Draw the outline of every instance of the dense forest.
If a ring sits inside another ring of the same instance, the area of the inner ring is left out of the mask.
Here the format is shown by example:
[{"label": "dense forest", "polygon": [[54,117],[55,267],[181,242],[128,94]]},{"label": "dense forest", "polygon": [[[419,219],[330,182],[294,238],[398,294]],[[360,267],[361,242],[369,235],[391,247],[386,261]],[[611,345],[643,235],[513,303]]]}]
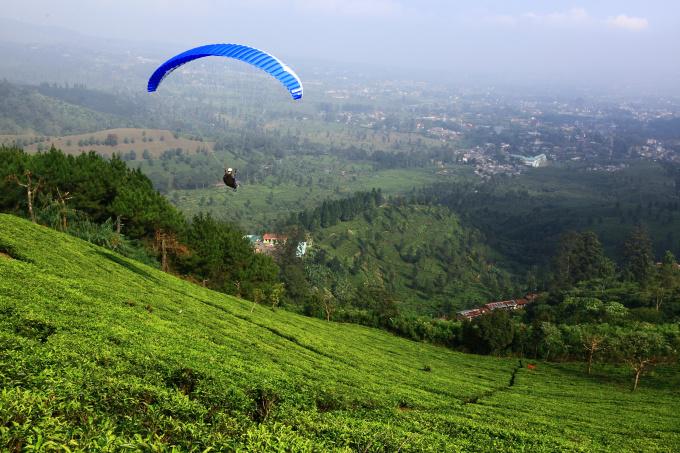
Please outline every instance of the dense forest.
[{"label": "dense forest", "polygon": [[560,236],[570,230],[580,231],[589,230],[597,232],[607,253],[617,261],[623,259],[623,244],[631,229],[638,224],[644,224],[651,233],[653,253],[660,258],[667,249],[676,254],[680,253],[680,238],[675,227],[680,220],[680,200],[678,196],[678,167],[672,164],[634,163],[610,173],[591,171],[585,165],[567,165],[531,171],[519,177],[511,178],[500,176],[486,182],[456,181],[441,183],[417,191],[412,198],[415,202],[440,204],[448,207],[461,216],[462,220],[480,230],[488,244],[501,253],[513,266],[526,271],[544,267],[556,249]]}]

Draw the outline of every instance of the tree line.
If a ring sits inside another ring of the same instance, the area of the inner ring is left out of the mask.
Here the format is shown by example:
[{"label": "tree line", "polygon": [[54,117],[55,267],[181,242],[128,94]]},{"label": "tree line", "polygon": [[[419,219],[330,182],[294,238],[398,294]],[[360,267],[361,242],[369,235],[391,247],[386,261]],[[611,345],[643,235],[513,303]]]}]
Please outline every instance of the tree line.
[{"label": "tree line", "polygon": [[296,225],[311,231],[332,226],[342,221],[348,221],[354,219],[357,215],[381,205],[384,200],[381,189],[373,189],[368,192],[357,192],[349,197],[337,200],[327,200],[322,202],[321,206],[303,211],[292,215],[288,222],[289,225]]}]

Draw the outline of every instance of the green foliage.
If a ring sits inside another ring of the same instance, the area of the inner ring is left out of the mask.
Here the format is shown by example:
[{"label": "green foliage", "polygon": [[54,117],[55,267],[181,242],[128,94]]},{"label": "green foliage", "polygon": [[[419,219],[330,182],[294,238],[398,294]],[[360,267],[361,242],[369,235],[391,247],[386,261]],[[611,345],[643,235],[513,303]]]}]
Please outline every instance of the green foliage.
[{"label": "green foliage", "polygon": [[[668,250],[653,276],[653,292],[654,306],[658,312],[663,304],[668,300],[678,299],[680,288],[680,267],[676,261],[675,256]],[[671,307],[672,309],[677,307]]]},{"label": "green foliage", "polygon": [[514,332],[514,324],[506,311],[502,310],[495,310],[490,313],[478,317],[469,322],[464,322],[462,327],[461,336],[462,343],[469,351],[480,354],[503,354],[513,342]]},{"label": "green foliage", "polygon": [[177,256],[177,267],[185,273],[193,276],[206,283],[211,288],[241,297],[253,298],[255,289],[267,292],[273,291],[273,286],[277,283],[278,268],[270,257],[253,253],[250,243],[238,228],[232,224],[215,220],[209,215],[197,215],[188,226],[185,235],[185,241],[191,250],[187,256]]},{"label": "green foliage", "polygon": [[487,182],[459,178],[418,191],[415,196],[419,203],[437,203],[447,205],[466,222],[482,232],[488,245],[519,270],[528,270],[535,266],[545,267],[554,255],[560,238],[569,231],[593,231],[599,236],[606,254],[618,263],[624,262],[622,245],[635,225],[642,224],[649,230],[654,254],[660,257],[666,249],[680,254],[680,238],[677,233],[680,222],[680,208],[675,187],[676,172],[672,173],[660,163],[631,163],[628,167],[615,172],[591,171],[588,164],[560,164],[526,172],[514,178],[495,177]]},{"label": "green foliage", "polygon": [[633,390],[638,388],[640,377],[658,364],[677,359],[678,353],[679,337],[677,329],[664,332],[642,325],[634,329],[617,332],[617,336],[612,342],[612,357],[626,363],[634,373]]},{"label": "green foliage", "polygon": [[101,224],[95,223],[86,219],[81,219],[70,223],[66,232],[74,236],[116,252],[124,256],[154,267],[158,267],[158,263],[155,256],[148,251],[144,246],[135,241],[133,241],[121,234],[116,232],[114,222],[110,219]]},{"label": "green foliage", "polygon": [[654,260],[652,252],[651,242],[645,229],[639,224],[632,232],[630,236],[626,241],[624,245],[624,255],[625,259],[624,268],[627,277],[642,285],[647,285],[652,276]]},{"label": "green foliage", "polygon": [[383,198],[381,190],[374,189],[370,192],[359,192],[354,194],[350,197],[337,200],[329,200],[325,201],[318,207],[312,210],[303,211],[293,216],[289,222],[292,225],[298,225],[309,231],[313,231],[320,228],[326,228],[335,225],[340,222],[344,222],[352,220],[362,213],[372,210],[383,203]]},{"label": "green foliage", "polygon": [[17,184],[7,178],[11,175],[22,175],[26,170],[30,170],[36,183],[40,182],[39,194],[44,205],[48,205],[57,198],[57,189],[63,193],[69,192],[72,197],[68,204],[68,208],[87,214],[92,221],[101,223],[110,218],[120,217],[124,225],[123,232],[132,238],[152,237],[156,229],[161,228],[180,232],[184,221],[183,216],[163,197],[154,190],[149,180],[141,172],[128,169],[123,161],[114,156],[111,160],[107,160],[93,153],[82,154],[76,157],[68,156],[53,148],[47,152],[29,155],[17,149],[1,147],[0,155],[0,211],[25,212],[26,206],[26,194]]},{"label": "green foliage", "polygon": [[[361,194],[355,199],[360,201],[356,211],[346,222],[341,217],[336,225],[318,230],[313,234],[316,254],[304,261],[306,268],[320,266],[331,271],[325,278],[325,286],[332,290],[336,298],[346,301],[347,295],[342,293],[348,281],[360,293],[359,300],[364,296],[362,287],[365,281],[385,289],[399,301],[399,310],[409,315],[439,315],[452,316],[455,311],[507,295],[513,291],[509,275],[501,269],[493,265],[493,255],[481,242],[477,232],[461,225],[458,217],[444,208],[410,204],[399,205],[399,200],[388,205],[372,208],[372,194]],[[327,203],[327,211],[334,211],[332,206],[341,207],[342,203]],[[361,200],[364,195],[370,200],[366,206]],[[351,206],[354,202],[350,200],[346,203]]]},{"label": "green foliage", "polygon": [[434,319],[426,317],[418,317],[416,318],[400,315],[389,320],[389,330],[403,337],[418,341],[425,341],[429,343],[436,344],[453,348],[458,347],[460,343],[459,340],[461,324],[459,322],[443,319]]},{"label": "green foliage", "polygon": [[574,286],[581,281],[599,279],[605,280],[614,276],[614,263],[605,256],[597,235],[593,232],[575,233],[570,231],[561,238],[554,264],[554,286],[558,288],[566,288]]},{"label": "green foliage", "polygon": [[[379,451],[635,451],[674,451],[680,447],[677,425],[679,375],[677,367],[660,364],[635,394],[629,391],[630,371],[601,363],[591,377],[584,376],[580,365],[539,363],[530,371],[513,359],[467,355],[421,343],[407,341],[375,329],[318,320],[260,306],[195,285],[73,237],[6,215],[0,215],[0,244],[26,259],[0,259],[0,374],[4,383],[0,395],[0,443],[9,450],[134,451]],[[663,335],[670,339],[677,327]]]},{"label": "green foliage", "polygon": [[567,296],[559,307],[559,312],[558,319],[563,323],[572,323],[576,324],[593,322],[597,323],[602,322],[615,322],[628,316],[628,309],[623,305],[616,301],[608,301],[604,302],[596,298],[591,297]]},{"label": "green foliage", "polygon": [[[625,264],[624,270],[615,278],[612,263],[604,256],[600,247],[584,247],[583,243],[599,244],[597,237],[592,233],[577,234],[573,233],[564,236],[553,264],[553,283],[550,295],[543,303],[530,307],[528,320],[537,319],[571,324],[604,322],[619,324],[634,320],[661,323],[676,320],[680,311],[680,270],[671,251],[666,253],[661,263],[653,264],[648,240],[642,229],[636,228],[625,245],[629,259]],[[653,307],[655,313],[646,307]]]}]

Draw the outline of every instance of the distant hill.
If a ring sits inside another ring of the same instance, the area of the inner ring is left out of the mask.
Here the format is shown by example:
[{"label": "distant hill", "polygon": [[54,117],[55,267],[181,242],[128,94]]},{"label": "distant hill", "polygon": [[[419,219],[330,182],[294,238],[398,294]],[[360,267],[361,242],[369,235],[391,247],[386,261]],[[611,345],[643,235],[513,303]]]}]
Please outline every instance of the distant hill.
[{"label": "distant hill", "polygon": [[35,88],[40,93],[46,96],[61,100],[68,103],[90,109],[105,114],[116,115],[123,118],[128,118],[134,116],[143,109],[140,101],[131,97],[98,90],[89,89],[83,85],[71,84],[73,85],[63,85],[42,83]]},{"label": "distant hill", "polygon": [[384,206],[369,210],[354,219],[320,230],[314,234],[316,247],[322,248],[331,259],[336,258],[345,270],[357,284],[361,281],[381,281],[392,290],[408,312],[431,315],[450,314],[454,311],[508,295],[512,290],[508,273],[493,264],[494,256],[491,250],[483,244],[478,233],[461,225],[457,216],[445,208],[413,204],[404,206]]},{"label": "distant hill", "polygon": [[66,102],[40,93],[36,87],[23,86],[15,85],[5,81],[0,81],[0,134],[24,134],[49,136],[74,134],[118,127],[130,126],[131,122],[123,118],[107,113],[99,112],[86,107]]},{"label": "distant hill", "polygon": [[74,450],[147,450],[176,448],[181,450],[302,451],[455,451],[462,450],[603,451],[676,450],[680,445],[675,423],[680,404],[676,391],[678,372],[660,367],[643,390],[631,395],[625,371],[603,382],[596,376],[586,378],[567,365],[539,364],[529,371],[518,360],[468,355],[397,338],[384,332],[355,325],[337,324],[262,307],[197,286],[67,235],[6,215],[0,215],[0,373],[4,384],[0,399],[0,443],[15,451],[36,447]]}]

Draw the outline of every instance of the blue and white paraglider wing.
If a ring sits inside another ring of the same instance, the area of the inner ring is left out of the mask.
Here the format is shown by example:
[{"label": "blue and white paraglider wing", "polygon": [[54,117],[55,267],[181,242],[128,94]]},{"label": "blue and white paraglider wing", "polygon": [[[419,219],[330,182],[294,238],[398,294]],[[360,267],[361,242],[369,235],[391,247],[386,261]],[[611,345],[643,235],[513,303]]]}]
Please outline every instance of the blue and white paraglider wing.
[{"label": "blue and white paraglider wing", "polygon": [[148,92],[155,92],[163,79],[180,66],[196,59],[209,56],[221,56],[236,59],[250,64],[266,72],[281,82],[295,100],[301,99],[303,95],[303,87],[300,79],[292,69],[271,54],[251,47],[235,44],[213,44],[193,48],[171,58],[157,68],[148,81]]}]

